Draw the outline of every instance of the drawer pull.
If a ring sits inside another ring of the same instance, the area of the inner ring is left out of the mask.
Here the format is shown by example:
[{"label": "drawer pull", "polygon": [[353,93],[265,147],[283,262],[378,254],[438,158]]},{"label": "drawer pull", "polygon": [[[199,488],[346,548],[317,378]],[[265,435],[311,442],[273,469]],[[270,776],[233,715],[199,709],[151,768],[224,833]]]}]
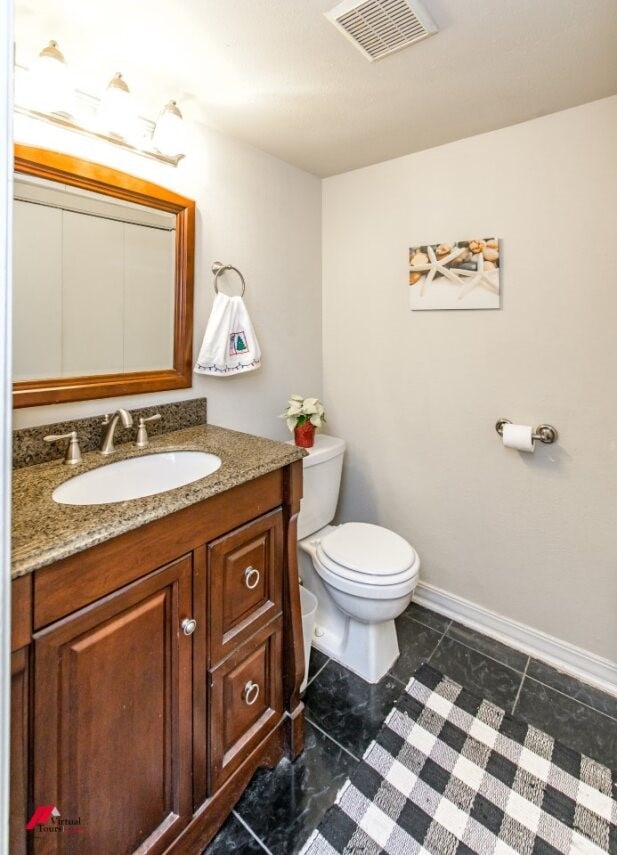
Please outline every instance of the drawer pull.
[{"label": "drawer pull", "polygon": [[260,572],[255,568],[250,566],[245,569],[244,574],[244,582],[246,587],[251,590],[257,587],[259,583],[260,579]]},{"label": "drawer pull", "polygon": [[260,693],[260,686],[252,681],[248,681],[245,686],[242,694],[244,702],[248,705],[253,705],[258,698]]},{"label": "drawer pull", "polygon": [[192,618],[186,618],[182,621],[181,626],[182,630],[185,636],[189,636],[193,634],[197,626],[197,621]]}]

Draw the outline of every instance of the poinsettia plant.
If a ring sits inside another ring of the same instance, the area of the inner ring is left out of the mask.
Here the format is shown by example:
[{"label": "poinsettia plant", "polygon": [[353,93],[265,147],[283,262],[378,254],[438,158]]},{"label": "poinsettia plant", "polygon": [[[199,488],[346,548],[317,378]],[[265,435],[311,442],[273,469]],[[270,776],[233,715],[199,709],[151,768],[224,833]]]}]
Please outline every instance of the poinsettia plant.
[{"label": "poinsettia plant", "polygon": [[303,398],[298,395],[292,395],[289,400],[287,409],[279,416],[286,419],[289,430],[293,432],[295,427],[300,426],[309,422],[317,428],[321,426],[326,420],[324,408],[320,400],[314,397]]}]

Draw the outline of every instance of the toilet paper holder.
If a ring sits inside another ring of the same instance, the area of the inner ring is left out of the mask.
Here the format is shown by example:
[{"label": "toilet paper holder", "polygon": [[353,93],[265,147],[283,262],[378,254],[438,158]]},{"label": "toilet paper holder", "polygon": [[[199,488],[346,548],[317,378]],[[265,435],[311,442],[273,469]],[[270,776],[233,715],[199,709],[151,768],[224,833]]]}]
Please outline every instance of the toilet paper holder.
[{"label": "toilet paper holder", "polygon": [[[558,432],[556,428],[548,424],[539,424],[532,435],[532,439],[548,444],[554,443],[558,438]],[[498,434],[501,436],[503,435],[503,428],[505,424],[512,424],[511,420],[507,419],[499,419],[496,423],[495,428]]]}]

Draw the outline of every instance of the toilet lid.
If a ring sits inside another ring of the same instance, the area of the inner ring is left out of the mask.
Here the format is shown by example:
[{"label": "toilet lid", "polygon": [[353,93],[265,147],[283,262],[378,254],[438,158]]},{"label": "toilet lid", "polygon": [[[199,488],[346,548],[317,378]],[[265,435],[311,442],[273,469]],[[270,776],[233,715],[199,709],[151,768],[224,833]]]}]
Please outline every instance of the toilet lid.
[{"label": "toilet lid", "polygon": [[401,573],[409,569],[416,560],[415,552],[409,543],[396,533],[377,525],[365,523],[347,523],[337,527],[323,538],[320,543],[321,550],[331,561],[340,566],[370,576],[389,576]]}]

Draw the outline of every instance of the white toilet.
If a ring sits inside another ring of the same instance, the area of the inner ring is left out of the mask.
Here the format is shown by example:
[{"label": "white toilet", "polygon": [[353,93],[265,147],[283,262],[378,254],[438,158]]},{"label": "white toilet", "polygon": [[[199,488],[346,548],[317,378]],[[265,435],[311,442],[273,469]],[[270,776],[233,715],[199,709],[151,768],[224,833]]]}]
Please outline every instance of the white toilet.
[{"label": "white toilet", "polygon": [[393,532],[377,525],[350,522],[337,526],[330,525],[337,505],[345,446],[343,439],[319,434],[304,461],[304,487],[298,523],[299,570],[302,584],[317,597],[318,604],[313,646],[372,683],[378,682],[397,659],[399,652],[395,621],[408,605],[418,580],[420,559],[409,543]]}]

